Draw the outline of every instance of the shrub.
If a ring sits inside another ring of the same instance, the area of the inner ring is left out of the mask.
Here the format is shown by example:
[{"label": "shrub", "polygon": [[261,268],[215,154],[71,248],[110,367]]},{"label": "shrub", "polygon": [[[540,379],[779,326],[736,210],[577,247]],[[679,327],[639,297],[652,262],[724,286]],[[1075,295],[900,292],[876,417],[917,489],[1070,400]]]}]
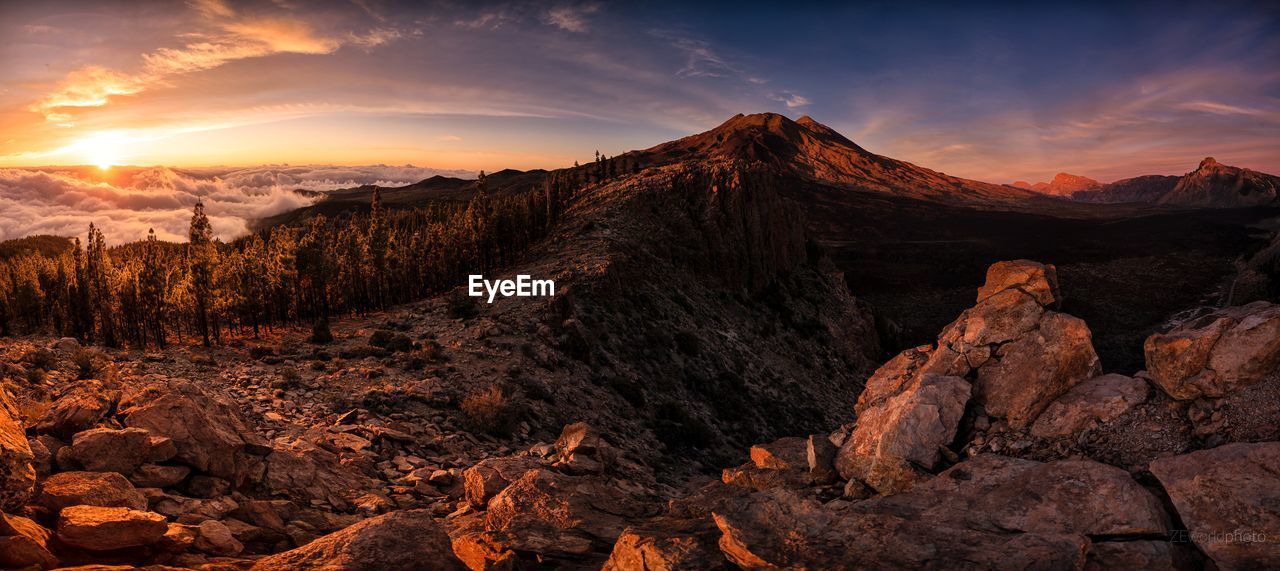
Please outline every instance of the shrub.
[{"label": "shrub", "polygon": [[43,383],[47,375],[47,373],[45,369],[32,366],[27,368],[26,373],[27,382],[33,385],[37,385]]},{"label": "shrub", "polygon": [[413,342],[409,337],[401,333],[397,333],[393,331],[384,329],[378,329],[370,336],[369,345],[387,350],[393,352],[405,352],[413,349]]},{"label": "shrub", "polygon": [[460,408],[463,414],[474,428],[489,433],[499,435],[509,435],[518,423],[520,414],[519,406],[497,386],[493,386],[474,392],[463,398]]},{"label": "shrub", "polygon": [[476,316],[478,312],[474,299],[461,290],[459,290],[447,297],[447,311],[449,316],[456,319],[460,318],[465,319]]},{"label": "shrub", "polygon": [[46,371],[52,370],[56,363],[56,356],[53,351],[45,348],[37,348],[29,351],[22,357],[22,361],[26,363],[33,369],[40,369]]},{"label": "shrub", "polygon": [[326,344],[332,342],[334,338],[329,326],[329,320],[323,317],[316,320],[313,325],[311,335],[308,340],[311,344]]},{"label": "shrub", "polygon": [[88,348],[78,348],[72,354],[71,359],[76,368],[77,378],[82,380],[96,378],[102,371],[98,353]]}]

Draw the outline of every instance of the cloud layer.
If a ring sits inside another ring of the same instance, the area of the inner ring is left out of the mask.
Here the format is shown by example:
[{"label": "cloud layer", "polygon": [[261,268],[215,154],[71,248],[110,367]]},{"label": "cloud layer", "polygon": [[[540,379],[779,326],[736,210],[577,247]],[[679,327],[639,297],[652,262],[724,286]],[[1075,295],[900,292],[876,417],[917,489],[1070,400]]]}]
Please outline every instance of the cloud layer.
[{"label": "cloud layer", "polygon": [[160,167],[115,169],[107,174],[85,168],[0,169],[0,240],[39,234],[83,236],[91,222],[102,229],[109,243],[116,244],[142,239],[151,227],[162,240],[185,241],[192,208],[198,202],[204,202],[216,235],[227,240],[246,234],[251,221],[308,205],[312,200],[294,189],[329,190],[366,184],[403,185],[436,175],[466,176],[470,173],[405,166],[376,165],[360,167],[320,166],[267,166],[242,169],[217,168],[176,170]]}]

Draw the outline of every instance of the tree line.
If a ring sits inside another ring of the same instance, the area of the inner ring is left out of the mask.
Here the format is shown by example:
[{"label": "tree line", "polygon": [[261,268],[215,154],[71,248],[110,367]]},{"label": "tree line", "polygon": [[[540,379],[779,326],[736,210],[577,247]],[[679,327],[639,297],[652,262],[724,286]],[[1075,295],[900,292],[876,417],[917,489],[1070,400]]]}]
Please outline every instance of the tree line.
[{"label": "tree line", "polygon": [[383,206],[379,189],[374,191],[368,213],[352,213],[328,218],[319,214],[296,224],[265,228],[228,243],[216,239],[202,203],[194,206],[186,244],[160,241],[151,230],[143,240],[109,248],[100,228],[90,225],[84,244],[76,237],[73,247],[57,255],[28,251],[0,262],[0,335],[49,333],[113,347],[145,347],[197,341],[207,346],[221,343],[227,335],[254,335],[278,325],[316,322],[336,315],[357,314],[427,297],[463,284],[470,273],[487,273],[517,261],[557,223],[568,203],[584,185],[623,174],[624,168],[599,159],[592,165],[550,172],[541,188],[506,197],[490,197],[483,171],[477,181],[474,197],[468,202],[433,201],[414,208],[390,210]]}]

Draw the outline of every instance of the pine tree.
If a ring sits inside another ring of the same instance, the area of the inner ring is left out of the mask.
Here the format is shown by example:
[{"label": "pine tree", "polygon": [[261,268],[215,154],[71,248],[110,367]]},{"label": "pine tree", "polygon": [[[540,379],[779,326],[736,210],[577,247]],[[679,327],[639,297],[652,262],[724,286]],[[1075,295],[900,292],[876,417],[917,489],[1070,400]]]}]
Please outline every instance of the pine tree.
[{"label": "pine tree", "polygon": [[138,277],[138,286],[140,302],[144,313],[144,329],[141,333],[144,345],[148,330],[158,346],[162,349],[166,346],[163,317],[164,311],[167,272],[154,229],[149,229],[143,248],[140,273]]},{"label": "pine tree", "polygon": [[[211,346],[211,330],[214,326],[211,317],[213,306],[213,272],[216,261],[216,252],[213,240],[211,224],[205,213],[202,202],[196,202],[190,224],[187,255],[188,266],[191,274],[193,291],[196,328],[201,336],[203,345],[207,347]],[[217,330],[212,330],[213,337],[217,338]]]}]

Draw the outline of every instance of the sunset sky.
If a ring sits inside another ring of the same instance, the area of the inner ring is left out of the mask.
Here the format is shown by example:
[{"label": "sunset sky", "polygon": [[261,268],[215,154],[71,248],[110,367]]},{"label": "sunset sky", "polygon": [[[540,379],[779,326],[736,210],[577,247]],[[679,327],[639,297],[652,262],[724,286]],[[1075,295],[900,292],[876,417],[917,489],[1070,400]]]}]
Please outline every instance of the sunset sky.
[{"label": "sunset sky", "polygon": [[794,117],[808,113],[873,151],[956,175],[997,182],[1046,180],[1062,170],[1107,180],[1147,173],[1182,174],[1210,154],[1229,164],[1280,173],[1280,4],[1273,2],[1159,3],[1037,6],[864,3],[849,7],[801,3],[700,5],[594,2],[405,4],[375,0],[242,2],[209,0],[188,2],[0,2],[0,166],[87,164],[188,166],[290,164],[387,164],[464,170],[566,166],[599,150],[612,155],[710,128],[738,112],[778,111]]}]

